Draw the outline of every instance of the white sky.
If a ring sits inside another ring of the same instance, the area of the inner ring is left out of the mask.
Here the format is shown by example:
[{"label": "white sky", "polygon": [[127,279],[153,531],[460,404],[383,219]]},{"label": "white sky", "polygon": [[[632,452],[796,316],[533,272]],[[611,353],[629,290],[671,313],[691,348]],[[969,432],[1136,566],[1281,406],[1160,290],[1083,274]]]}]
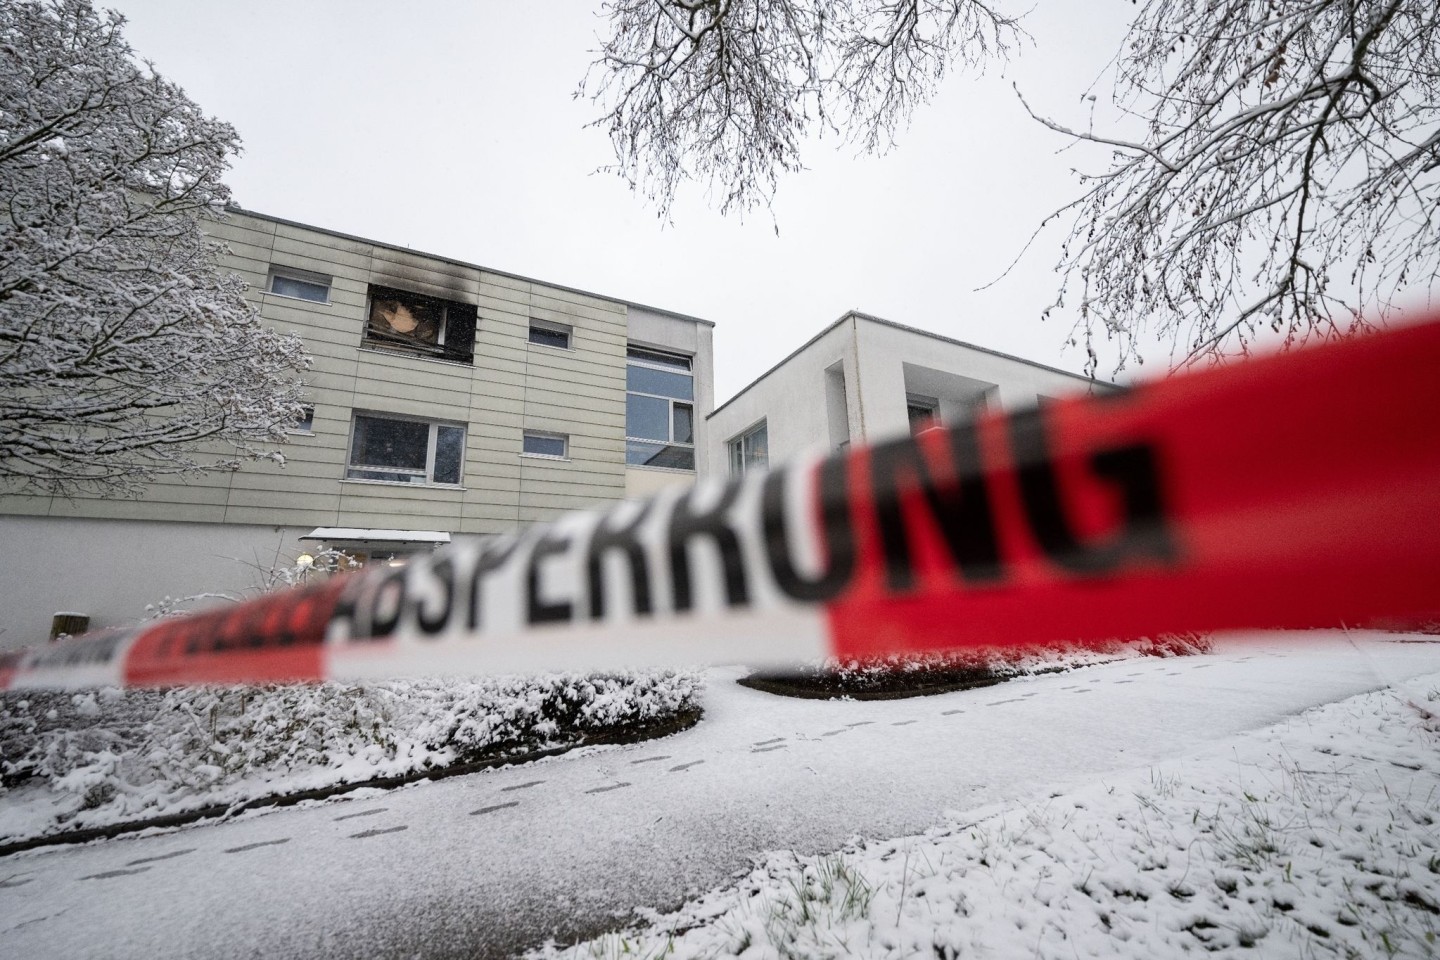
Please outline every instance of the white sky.
[{"label": "white sky", "polygon": [[774,216],[722,217],[694,190],[677,204],[669,227],[617,177],[593,172],[613,159],[605,132],[584,126],[599,114],[595,105],[571,98],[599,43],[599,0],[379,3],[372,0],[202,3],[191,0],[109,0],[130,19],[128,42],[211,113],[237,126],[247,147],[228,178],[239,204],[257,211],[714,320],[716,400],[722,402],[850,307],[1078,372],[1084,351],[1065,348],[1070,321],[1038,317],[1054,295],[1060,230],[1052,227],[1009,277],[982,293],[974,289],[998,276],[1046,214],[1078,194],[1065,141],[1028,118],[1010,87],[1015,81],[1036,109],[1071,125],[1085,123],[1081,95],[1117,49],[1132,7],[1129,3],[1042,4],[1025,21],[1036,42],[982,78],[955,72],[886,158],[859,157],[830,138],[813,146],[809,171],[782,182]]}]

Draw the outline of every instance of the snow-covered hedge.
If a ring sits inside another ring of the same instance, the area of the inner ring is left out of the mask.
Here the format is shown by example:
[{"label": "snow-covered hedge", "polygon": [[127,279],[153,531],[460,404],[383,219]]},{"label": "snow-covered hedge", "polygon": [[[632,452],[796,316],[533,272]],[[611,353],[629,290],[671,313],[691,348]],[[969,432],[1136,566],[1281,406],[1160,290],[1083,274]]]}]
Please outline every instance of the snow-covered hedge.
[{"label": "snow-covered hedge", "polygon": [[81,694],[9,693],[0,698],[0,842],[62,830],[111,824],[289,792],[412,773],[490,757],[574,743],[586,734],[626,724],[667,719],[698,706],[699,676],[686,672],[652,671],[623,674],[400,681],[382,683],[122,691],[114,688]]}]

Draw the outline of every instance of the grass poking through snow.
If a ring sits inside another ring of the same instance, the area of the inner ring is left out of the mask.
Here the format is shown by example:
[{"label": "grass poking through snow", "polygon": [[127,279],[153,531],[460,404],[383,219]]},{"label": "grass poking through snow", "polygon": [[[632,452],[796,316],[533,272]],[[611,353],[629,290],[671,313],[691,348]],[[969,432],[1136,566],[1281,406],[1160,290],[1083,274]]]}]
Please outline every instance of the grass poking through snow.
[{"label": "grass poking through snow", "polygon": [[1318,708],[1280,725],[1174,763],[968,823],[956,822],[921,836],[877,843],[858,840],[842,851],[818,857],[773,853],[739,882],[624,931],[564,950],[549,945],[537,955],[577,957],[1009,957],[1085,957],[1262,956],[1269,958],[1434,957],[1440,946],[1440,690],[1424,693],[1377,692]]}]

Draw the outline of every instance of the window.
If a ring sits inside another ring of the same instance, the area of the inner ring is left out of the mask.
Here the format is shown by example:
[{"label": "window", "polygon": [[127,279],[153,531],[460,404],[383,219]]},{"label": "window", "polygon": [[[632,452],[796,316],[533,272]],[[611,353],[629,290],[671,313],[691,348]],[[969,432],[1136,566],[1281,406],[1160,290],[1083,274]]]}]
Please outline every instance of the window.
[{"label": "window", "polygon": [[307,405],[302,408],[302,413],[301,418],[292,425],[287,428],[287,432],[301,434],[313,434],[315,407]]},{"label": "window", "polygon": [[762,421],[728,442],[730,469],[731,475],[738,476],[754,470],[765,470],[768,466],[768,434],[766,421]]},{"label": "window", "polygon": [[566,435],[527,431],[523,433],[522,450],[525,455],[548,458],[565,459],[568,455],[568,439]]},{"label": "window", "polygon": [[456,485],[460,483],[465,446],[465,430],[463,426],[381,415],[356,413],[354,419],[353,431],[346,478],[405,483]]},{"label": "window", "polygon": [[369,289],[369,311],[364,341],[369,346],[472,364],[477,309],[474,305],[373,285]]},{"label": "window", "polygon": [[938,399],[912,394],[907,394],[907,415],[911,433],[917,434],[925,430],[939,425],[938,406]]},{"label": "window", "polygon": [[528,339],[530,343],[555,348],[569,350],[571,345],[572,328],[568,325],[531,319]]},{"label": "window", "polygon": [[630,347],[627,351],[626,458],[628,464],[694,471],[695,467],[695,421],[693,376],[691,357],[634,347]]},{"label": "window", "polygon": [[330,276],[285,267],[271,266],[267,292],[274,295],[305,300],[328,305],[331,281]]}]

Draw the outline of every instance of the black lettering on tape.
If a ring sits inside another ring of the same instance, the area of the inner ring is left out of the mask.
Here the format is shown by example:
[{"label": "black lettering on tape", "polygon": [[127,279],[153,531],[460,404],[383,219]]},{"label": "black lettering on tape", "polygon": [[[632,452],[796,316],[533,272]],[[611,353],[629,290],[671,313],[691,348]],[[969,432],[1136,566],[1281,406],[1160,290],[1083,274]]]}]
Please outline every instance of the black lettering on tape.
[{"label": "black lettering on tape", "polygon": [[603,562],[606,551],[621,550],[628,562],[635,616],[649,616],[653,611],[648,565],[643,547],[638,538],[638,531],[650,513],[653,501],[645,501],[636,511],[634,505],[623,509],[635,510],[634,516],[626,523],[614,527],[609,523],[620,510],[611,510],[599,520],[589,541],[586,556],[586,564],[590,603],[590,617],[597,621],[606,615]]},{"label": "black lettering on tape", "polygon": [[[878,445],[870,451],[871,480],[886,567],[887,585],[894,592],[913,590],[914,582],[910,545],[903,517],[902,494],[909,489],[918,490],[957,565],[959,574],[968,582],[978,584],[998,580],[1004,575],[990,494],[981,471],[978,438],[974,424],[968,422],[938,432],[951,453],[950,476],[937,483],[922,449],[913,437]],[[914,480],[913,488],[905,482],[907,477]]]},{"label": "black lettering on tape", "polygon": [[327,632],[335,632],[337,624],[344,622],[346,626],[346,641],[357,641],[373,639],[369,631],[368,624],[362,624],[361,618],[366,606],[366,600],[372,592],[375,579],[372,575],[358,573],[349,576],[348,580],[336,602],[330,618],[330,625]]},{"label": "black lettering on tape", "polygon": [[1108,540],[1097,543],[1083,543],[1065,515],[1047,437],[1044,411],[1030,410],[1017,413],[1010,418],[1010,432],[1022,500],[1031,529],[1046,556],[1059,567],[1074,573],[1093,575],[1108,574],[1127,561],[1153,559],[1169,563],[1178,556],[1163,505],[1155,452],[1145,444],[1132,444],[1091,454],[1087,461],[1093,474],[1120,489],[1123,515],[1119,529]]},{"label": "black lettering on tape", "polygon": [[549,602],[540,598],[540,565],[547,557],[566,553],[572,540],[569,535],[552,527],[543,530],[537,539],[530,553],[526,579],[527,619],[529,623],[569,622],[573,617],[573,603],[569,601]]},{"label": "black lettering on tape", "polygon": [[693,606],[693,589],[688,544],[693,539],[704,537],[712,539],[720,553],[725,586],[726,601],[729,606],[742,606],[748,603],[748,591],[742,553],[737,535],[730,527],[726,515],[740,493],[741,485],[738,481],[726,484],[718,501],[706,510],[695,512],[691,506],[696,490],[689,491],[677,501],[670,517],[668,536],[669,555],[676,611],[689,611]]},{"label": "black lettering on tape", "polygon": [[[785,492],[792,470],[774,471],[765,478],[762,497],[762,516],[764,539],[771,570],[777,584],[786,595],[800,601],[821,602],[831,599],[845,589],[853,575],[856,561],[847,482],[847,458],[837,457],[822,462],[818,469],[818,490],[825,569],[815,577],[805,577],[794,567],[786,523]],[[806,518],[795,517],[795,522],[804,523]]]},{"label": "black lettering on tape", "polygon": [[518,539],[511,537],[504,537],[482,543],[470,579],[470,590],[467,617],[467,628],[472,631],[480,629],[482,621],[483,582],[486,576],[502,567],[514,552],[519,543]]},{"label": "black lettering on tape", "polygon": [[449,556],[445,556],[417,569],[418,575],[427,576],[440,587],[441,597],[436,610],[427,610],[427,604],[422,600],[412,600],[415,610],[415,620],[420,631],[427,636],[436,635],[445,629],[450,619],[454,605],[455,583],[454,563]]},{"label": "black lettering on tape", "polygon": [[406,602],[407,589],[406,582],[408,572],[403,566],[389,570],[379,577],[373,590],[369,595],[369,635],[376,638],[386,637],[393,634],[400,621]]}]

